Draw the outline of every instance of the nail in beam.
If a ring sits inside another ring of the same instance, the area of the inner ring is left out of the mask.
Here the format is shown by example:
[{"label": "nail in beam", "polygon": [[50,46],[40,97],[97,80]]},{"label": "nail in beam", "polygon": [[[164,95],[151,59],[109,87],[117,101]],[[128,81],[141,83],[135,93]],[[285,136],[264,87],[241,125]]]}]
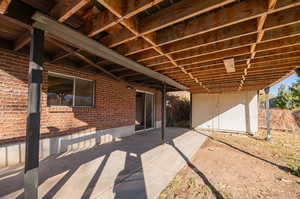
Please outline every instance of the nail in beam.
[{"label": "nail in beam", "polygon": [[265,116],[266,122],[266,126],[267,132],[266,141],[270,141],[272,139],[270,131],[270,112],[269,108],[270,110],[269,105],[269,87],[265,88],[265,93],[266,97],[265,101],[266,111],[266,118]]},{"label": "nail in beam", "polygon": [[39,156],[39,148],[40,126],[40,103],[41,89],[43,65],[43,53],[44,35],[44,31],[35,28],[32,32],[32,36],[30,50],[29,70],[28,81],[28,97],[27,116],[26,139],[25,167],[24,182],[24,193],[25,199],[36,199],[38,196],[38,178]]},{"label": "nail in beam", "polygon": [[162,103],[161,107],[162,111],[161,109],[162,113],[162,119],[161,134],[161,138],[163,143],[165,142],[165,138],[166,124],[166,85],[167,84],[163,83],[162,88]]}]

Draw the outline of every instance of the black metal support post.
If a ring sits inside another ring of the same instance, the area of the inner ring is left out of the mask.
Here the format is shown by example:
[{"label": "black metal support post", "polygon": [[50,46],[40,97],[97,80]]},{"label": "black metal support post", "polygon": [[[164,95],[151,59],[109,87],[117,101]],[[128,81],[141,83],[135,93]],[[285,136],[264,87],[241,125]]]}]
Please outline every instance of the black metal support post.
[{"label": "black metal support post", "polygon": [[162,88],[162,102],[161,106],[162,112],[162,121],[161,134],[161,138],[163,143],[165,142],[165,138],[166,126],[166,85],[167,84],[163,83]]},{"label": "black metal support post", "polygon": [[28,79],[28,96],[27,117],[26,140],[25,166],[24,181],[24,193],[25,199],[36,199],[38,196],[38,178],[39,156],[39,147],[40,125],[40,101],[41,91],[43,64],[43,51],[44,35],[44,31],[37,29],[33,29],[32,34],[31,44],[30,51],[29,72]]},{"label": "black metal support post", "polygon": [[267,134],[266,139],[266,141],[271,141],[272,138],[270,130],[270,117],[269,102],[269,87],[268,87],[266,88],[265,89],[266,100],[265,103],[266,113],[265,117]]},{"label": "black metal support post", "polygon": [[190,115],[189,120],[190,124],[188,125],[190,125],[190,129],[192,129],[193,128],[192,123],[192,104],[193,106],[192,101],[192,96],[193,96],[191,92],[190,94],[190,113],[189,117]]}]

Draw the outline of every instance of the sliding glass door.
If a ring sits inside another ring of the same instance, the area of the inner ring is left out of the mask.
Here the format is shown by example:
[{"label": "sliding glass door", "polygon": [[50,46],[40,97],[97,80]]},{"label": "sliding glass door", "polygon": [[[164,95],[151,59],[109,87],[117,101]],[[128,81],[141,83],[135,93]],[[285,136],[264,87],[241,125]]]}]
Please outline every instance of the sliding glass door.
[{"label": "sliding glass door", "polygon": [[152,94],[140,92],[137,92],[136,95],[136,112],[135,129],[136,131],[148,129],[154,127],[154,95]]}]

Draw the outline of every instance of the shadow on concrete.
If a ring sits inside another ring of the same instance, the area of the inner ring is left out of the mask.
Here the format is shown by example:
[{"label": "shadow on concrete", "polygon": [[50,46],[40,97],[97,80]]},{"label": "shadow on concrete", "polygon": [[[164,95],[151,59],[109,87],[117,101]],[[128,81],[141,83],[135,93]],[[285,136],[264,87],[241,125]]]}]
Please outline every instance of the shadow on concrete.
[{"label": "shadow on concrete", "polygon": [[210,139],[216,141],[232,148],[236,150],[252,157],[267,163],[273,166],[277,167],[277,168],[289,173],[293,174],[293,170],[290,169],[290,168],[280,165],[279,165],[275,163],[260,157],[244,150],[230,144],[221,140],[217,139],[202,132],[198,130],[194,129],[194,131],[209,138]]},{"label": "shadow on concrete", "polygon": [[[161,145],[160,130],[152,130],[141,134],[137,134],[133,136],[126,137],[118,141],[102,144],[95,147],[73,153],[51,156],[44,160],[40,161],[39,174],[39,185],[41,185],[47,180],[52,177],[63,174],[63,177],[57,182],[44,194],[43,198],[53,198],[71,178],[77,172],[79,168],[92,161],[99,158],[102,158],[100,163],[92,177],[89,181],[88,186],[84,188],[81,198],[90,198],[95,190],[95,187],[98,181],[101,180],[101,176],[106,165],[112,153],[120,151],[126,152],[126,155],[124,167],[116,176],[113,190],[115,194],[115,198],[138,198],[140,199],[147,198],[146,187],[143,175],[138,175],[137,179],[133,178],[136,173],[143,174],[143,169],[141,157],[142,154],[160,145]],[[1,173],[0,186],[0,198],[7,196],[7,195],[23,189],[23,173],[21,172],[10,175],[11,173],[7,172],[6,175]],[[179,129],[168,133],[167,134],[166,140],[171,141],[177,137],[189,131],[188,129]],[[119,185],[124,183],[126,183],[137,186],[127,186],[120,188]],[[24,193],[20,193],[17,198],[24,198]],[[70,187],[70,189],[76,189],[81,187]],[[102,190],[97,190],[98,193]],[[130,176],[130,183],[128,180]]]},{"label": "shadow on concrete", "polygon": [[224,199],[224,198],[220,192],[215,188],[213,184],[211,184],[207,177],[193,164],[192,163],[178,148],[174,143],[173,141],[169,142],[169,143],[181,156],[187,164],[189,168],[191,168],[203,181],[210,189],[217,199]]}]

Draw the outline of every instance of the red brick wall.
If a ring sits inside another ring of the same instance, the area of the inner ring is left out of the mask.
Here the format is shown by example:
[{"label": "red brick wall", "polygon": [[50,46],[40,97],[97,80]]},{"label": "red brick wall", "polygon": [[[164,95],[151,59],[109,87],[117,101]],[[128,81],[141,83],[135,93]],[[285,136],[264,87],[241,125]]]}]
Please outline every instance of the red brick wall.
[{"label": "red brick wall", "polygon": [[[127,88],[125,84],[116,81],[106,76],[102,75],[76,71],[67,67],[48,64],[44,64],[44,80],[42,88],[41,119],[41,131],[43,135],[51,136],[88,131],[91,131],[110,128],[130,125],[134,125],[135,115],[135,90]],[[28,58],[9,51],[0,49],[0,141],[15,139],[21,139],[25,136],[27,105],[27,94]],[[96,80],[96,89],[95,108],[80,108],[58,107],[47,107],[47,77],[48,71],[85,78],[87,79]],[[161,96],[160,92],[152,89],[139,87],[139,89],[150,91],[156,93],[156,120],[160,120],[160,108]]]}]

